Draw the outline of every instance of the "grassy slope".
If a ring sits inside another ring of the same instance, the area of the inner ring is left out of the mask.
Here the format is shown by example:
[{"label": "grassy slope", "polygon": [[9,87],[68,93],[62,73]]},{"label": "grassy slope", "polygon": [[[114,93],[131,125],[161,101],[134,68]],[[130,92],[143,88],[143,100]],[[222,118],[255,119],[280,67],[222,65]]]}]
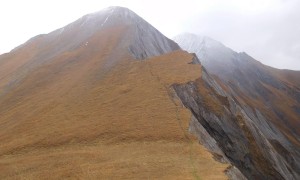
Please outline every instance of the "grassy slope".
[{"label": "grassy slope", "polygon": [[[163,56],[152,58],[147,61],[136,61],[125,59],[108,72],[105,76],[99,76],[98,71],[102,61],[98,59],[91,59],[70,64],[66,66],[64,61],[59,59],[27,76],[18,88],[6,95],[0,103],[0,155],[0,179],[13,179],[17,178],[36,179],[46,178],[53,179],[63,178],[96,179],[191,179],[227,179],[223,172],[227,166],[214,161],[211,154],[202,146],[198,144],[197,140],[188,133],[188,126],[191,113],[178,102],[169,86],[174,83],[186,82],[198,78],[201,74],[200,66],[189,64],[193,56],[182,51],[178,51]],[[58,72],[52,71],[59,68],[64,68]]]}]

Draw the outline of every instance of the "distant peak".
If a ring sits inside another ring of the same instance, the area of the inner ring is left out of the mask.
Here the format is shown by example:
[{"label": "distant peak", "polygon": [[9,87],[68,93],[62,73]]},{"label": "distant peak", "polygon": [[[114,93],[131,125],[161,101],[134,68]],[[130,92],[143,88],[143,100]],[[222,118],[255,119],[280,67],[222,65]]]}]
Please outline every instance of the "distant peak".
[{"label": "distant peak", "polygon": [[184,32],[184,33],[179,34],[174,37],[175,38],[195,38],[197,39],[205,37],[207,36],[204,36],[192,33],[188,32]]},{"label": "distant peak", "polygon": [[212,42],[216,43],[221,44],[219,41],[215,40],[210,37],[202,35],[198,35],[193,33],[185,32],[186,33],[182,33],[174,37],[174,39],[187,39],[195,41],[199,41]]},{"label": "distant peak", "polygon": [[[190,45],[197,46],[198,49],[199,48],[228,48],[220,42],[211,38],[207,36],[194,34],[192,33],[181,33],[173,38],[174,41],[180,44],[182,44],[189,43]],[[196,47],[194,47],[192,48],[196,48]]]}]

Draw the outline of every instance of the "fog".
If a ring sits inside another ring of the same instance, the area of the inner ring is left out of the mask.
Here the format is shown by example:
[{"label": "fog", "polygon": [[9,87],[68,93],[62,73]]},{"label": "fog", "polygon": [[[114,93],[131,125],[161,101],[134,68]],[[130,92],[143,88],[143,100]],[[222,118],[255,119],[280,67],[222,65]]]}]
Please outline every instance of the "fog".
[{"label": "fog", "polygon": [[239,52],[243,51],[247,53],[263,63],[281,69],[289,69],[300,70],[300,1],[296,0],[190,0],[179,1],[169,0],[154,0],[150,1],[134,0],[79,0],[75,1],[69,0],[53,0],[49,1],[31,0],[24,1],[10,0],[11,1],[2,2],[0,8],[0,20],[1,24],[0,33],[0,54],[7,52],[34,36],[40,34],[48,33],[58,28],[62,27],[86,14],[101,10],[106,7],[114,5],[123,6],[127,7],[134,11],[170,38],[182,32],[189,32],[197,34],[209,36],[221,42],[234,50]]}]

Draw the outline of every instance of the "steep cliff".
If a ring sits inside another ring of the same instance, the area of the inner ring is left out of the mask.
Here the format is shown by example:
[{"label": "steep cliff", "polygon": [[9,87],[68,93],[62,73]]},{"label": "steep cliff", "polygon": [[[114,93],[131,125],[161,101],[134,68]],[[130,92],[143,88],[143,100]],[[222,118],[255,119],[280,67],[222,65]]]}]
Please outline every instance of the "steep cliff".
[{"label": "steep cliff", "polygon": [[[300,155],[298,132],[299,117],[293,108],[299,106],[297,83],[292,82],[295,78],[290,80],[279,78],[275,75],[274,71],[283,71],[278,70],[274,70],[259,63],[244,53],[236,53],[218,42],[207,37],[198,37],[194,35],[183,35],[174,39],[185,49],[196,52],[203,59],[203,63],[213,75],[209,75],[204,69],[202,79],[185,85],[180,85],[174,86],[178,95],[186,106],[190,108],[195,117],[194,124],[191,128],[195,130],[197,122],[201,124],[204,128],[216,141],[216,143],[221,150],[221,155],[226,157],[237,166],[246,177],[250,179],[299,179]],[[279,100],[290,102],[290,104],[281,103],[280,108],[278,106]],[[282,119],[275,114],[279,113],[285,117]]]},{"label": "steep cliff", "polygon": [[283,131],[288,137],[292,141],[299,145],[300,135],[299,109],[300,107],[300,90],[299,81],[300,71],[281,70],[266,66],[254,59],[244,52],[238,53],[225,46],[221,43],[208,37],[199,36],[192,34],[182,34],[173,39],[184,49],[190,52],[195,52],[209,73],[217,77],[219,81],[227,87],[225,90],[236,97],[241,104],[249,106],[254,110],[257,109],[270,121]]}]

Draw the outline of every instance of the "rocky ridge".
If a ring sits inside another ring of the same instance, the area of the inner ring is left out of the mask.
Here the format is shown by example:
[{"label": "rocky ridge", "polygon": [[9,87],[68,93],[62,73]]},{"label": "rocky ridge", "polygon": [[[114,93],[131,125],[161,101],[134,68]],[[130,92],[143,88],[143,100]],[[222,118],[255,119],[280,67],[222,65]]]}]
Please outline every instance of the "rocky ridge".
[{"label": "rocky ridge", "polygon": [[[194,115],[194,127],[190,128],[199,134],[199,122],[214,139],[221,150],[221,156],[226,157],[235,165],[236,165],[247,178],[252,179],[299,179],[299,145],[291,136],[287,136],[288,133],[295,137],[297,142],[297,131],[291,127],[287,130],[278,125],[278,121],[275,117],[271,118],[267,115],[272,109],[267,111],[259,106],[255,106],[243,97],[257,98],[261,98],[261,103],[269,102],[269,107],[273,106],[268,98],[268,92],[263,92],[265,89],[261,86],[262,82],[278,89],[290,89],[285,96],[280,97],[287,100],[296,97],[296,104],[299,91],[288,86],[277,78],[245,53],[236,53],[223,45],[207,37],[199,37],[189,34],[176,37],[175,40],[181,47],[202,57],[201,61],[211,74],[218,79],[218,84],[211,75],[202,76],[204,79],[182,86],[174,86],[177,92],[185,105],[190,108]],[[220,150],[207,141],[207,147],[210,147],[220,154]],[[209,89],[207,92],[200,90],[200,84],[204,84]],[[207,96],[213,96],[213,99],[207,99]],[[281,111],[275,108],[274,112]],[[244,74],[237,74],[242,71]],[[205,138],[200,141],[205,142]],[[202,138],[207,136],[198,136]]]}]

